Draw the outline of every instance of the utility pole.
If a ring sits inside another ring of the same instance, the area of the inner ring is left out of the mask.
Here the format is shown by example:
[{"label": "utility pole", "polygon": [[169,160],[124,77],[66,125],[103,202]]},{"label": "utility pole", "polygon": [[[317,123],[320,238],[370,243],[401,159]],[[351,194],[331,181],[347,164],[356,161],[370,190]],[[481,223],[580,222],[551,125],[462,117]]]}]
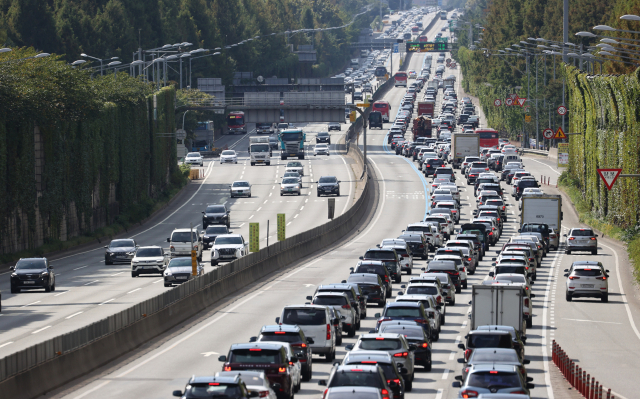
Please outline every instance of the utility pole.
[{"label": "utility pole", "polygon": [[567,49],[565,43],[569,42],[569,37],[568,33],[569,29],[569,0],[563,0],[563,62],[566,63],[568,62]]},{"label": "utility pole", "polygon": [[537,56],[536,59],[536,94],[535,102],[536,122],[536,143],[537,149],[540,149],[539,130],[538,108],[538,95],[539,97],[538,90],[538,69],[539,67],[538,63],[539,61]]}]

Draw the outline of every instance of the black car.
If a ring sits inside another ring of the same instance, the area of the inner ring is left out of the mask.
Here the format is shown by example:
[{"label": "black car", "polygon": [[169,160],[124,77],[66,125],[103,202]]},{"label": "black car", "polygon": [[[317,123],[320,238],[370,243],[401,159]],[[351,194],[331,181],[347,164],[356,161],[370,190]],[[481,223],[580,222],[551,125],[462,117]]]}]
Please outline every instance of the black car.
[{"label": "black car", "polygon": [[[466,345],[461,343],[457,346],[464,351],[464,361],[467,362],[474,349],[479,348],[499,348],[516,349],[511,335],[508,331],[500,330],[472,330],[466,337]],[[519,351],[519,357],[523,360],[523,354]]]},{"label": "black car", "polygon": [[110,265],[114,263],[130,263],[134,256],[138,246],[134,239],[116,239],[111,241],[110,245],[103,247],[106,249],[105,254],[105,264]]},{"label": "black car", "polygon": [[18,261],[15,266],[10,267],[11,272],[10,281],[11,293],[19,293],[21,289],[44,288],[46,292],[55,291],[55,275],[53,271],[53,266],[50,265],[47,258],[23,258]]},{"label": "black car", "polygon": [[[404,240],[407,244],[411,250],[413,258],[419,257],[423,260],[427,260],[428,256],[429,243],[424,234],[418,231],[406,231],[397,238]],[[407,270],[408,274],[411,274],[411,269]]]},{"label": "black car", "polygon": [[340,196],[340,181],[334,176],[323,176],[316,182],[317,186],[317,196],[319,197],[325,195],[335,194],[336,196]]},{"label": "black car", "polygon": [[312,376],[312,350],[309,344],[314,344],[313,338],[307,338],[301,328],[296,325],[269,325],[263,326],[259,336],[250,338],[250,342],[263,341],[267,341],[286,342],[290,344],[292,351],[297,357],[302,367],[302,381],[310,381]]},{"label": "black car", "polygon": [[[483,242],[481,242],[479,236],[476,234],[459,234],[456,236],[456,240],[465,240],[472,241],[474,245],[475,250],[477,251],[479,255],[479,259],[477,260],[482,260],[485,253],[484,246]],[[469,273],[472,274],[474,273]]]},{"label": "black car", "polygon": [[524,179],[524,178],[519,180],[516,189],[516,194],[515,196],[516,200],[519,200],[525,188],[538,188],[539,186],[536,180],[532,178],[530,179]]},{"label": "black car", "polygon": [[428,338],[432,336],[429,318],[422,302],[390,302],[386,304],[382,314],[376,312],[375,317],[378,318],[376,325],[376,332],[379,332],[380,323],[387,321],[401,320],[410,321],[415,321],[424,331]]},{"label": "black car", "polygon": [[467,184],[469,185],[474,184],[478,177],[480,173],[484,173],[486,172],[485,168],[471,168],[469,171],[467,178]]},{"label": "black car", "polygon": [[203,240],[203,247],[206,248],[212,247],[215,240],[217,236],[226,234],[230,234],[233,232],[225,225],[211,225],[206,228],[204,233]]},{"label": "black car", "polygon": [[425,272],[430,273],[445,273],[449,274],[454,284],[456,293],[461,293],[462,286],[459,269],[455,262],[446,260],[442,260],[440,261],[431,261],[427,266]]},{"label": "black car", "polygon": [[336,130],[341,131],[341,128],[340,123],[336,122],[333,122],[328,124],[328,129],[329,131]]},{"label": "black car", "polygon": [[321,132],[317,134],[316,139],[316,143],[324,143],[331,144],[331,140],[330,136],[328,132]]},{"label": "black car", "polygon": [[225,205],[209,205],[203,212],[202,226],[206,229],[209,225],[218,224],[223,224],[230,228],[230,212]]},{"label": "black car", "polygon": [[419,323],[415,326],[401,324],[395,325],[385,325],[381,332],[384,333],[395,333],[404,335],[410,345],[413,344],[416,348],[414,352],[415,360],[415,364],[422,365],[425,369],[425,371],[431,371],[432,365],[432,342],[431,337],[427,334]]},{"label": "black car", "polygon": [[342,292],[346,293],[350,301],[351,305],[356,311],[359,320],[360,320],[366,317],[366,301],[360,293],[361,291],[357,284],[330,284],[328,285],[322,285],[317,288],[314,294],[314,297],[317,293],[326,292]]},{"label": "black car", "polygon": [[[358,258],[362,261],[381,261],[388,273],[386,277],[381,274],[381,277],[392,279],[399,283],[401,279],[401,274],[398,260],[399,258],[397,252],[391,248],[372,248],[367,250],[364,256]],[[391,282],[387,281],[388,287],[387,295],[390,296],[391,286]]]},{"label": "black car", "polygon": [[424,173],[424,175],[428,177],[429,176],[435,173],[436,169],[440,168],[445,166],[445,162],[441,159],[429,159],[423,169]]},{"label": "black car", "polygon": [[173,391],[173,396],[177,397],[181,397],[185,399],[206,398],[212,398],[219,397],[227,399],[247,399],[259,396],[259,392],[253,393],[249,391],[239,375],[231,377],[224,376],[216,377],[198,377],[194,376],[190,378],[185,388],[184,392],[179,390]]},{"label": "black car", "polygon": [[347,280],[343,280],[342,283],[357,284],[362,291],[362,293],[366,298],[366,302],[375,302],[380,306],[384,306],[386,302],[385,287],[383,280],[378,274],[372,273],[360,273],[356,274],[351,274]]}]

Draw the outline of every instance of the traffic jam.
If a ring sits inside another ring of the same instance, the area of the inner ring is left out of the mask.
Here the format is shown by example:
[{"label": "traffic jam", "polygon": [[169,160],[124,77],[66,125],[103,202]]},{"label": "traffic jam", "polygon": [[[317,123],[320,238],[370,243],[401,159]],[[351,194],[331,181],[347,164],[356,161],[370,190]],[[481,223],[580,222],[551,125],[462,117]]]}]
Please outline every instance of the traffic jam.
[{"label": "traffic jam", "polygon": [[[402,399],[414,389],[414,380],[433,371],[435,353],[446,344],[439,344],[448,313],[463,312],[469,317],[461,340],[455,342],[459,367],[450,386],[457,397],[529,398],[534,387],[527,350],[528,331],[534,327],[534,287],[545,258],[561,249],[568,253],[583,251],[597,255],[597,237],[591,229],[570,228],[566,237],[562,237],[562,196],[546,193],[532,174],[525,169],[517,149],[494,130],[480,126],[480,116],[470,98],[457,98],[454,75],[447,76],[447,68],[456,68],[444,55],[425,55],[422,70],[407,75],[406,90],[399,105],[383,101],[373,105],[370,120],[387,122],[383,146],[389,157],[403,157],[413,166],[419,179],[427,182],[427,212],[422,220],[417,220],[379,242],[371,242],[368,250],[354,257],[352,266],[342,280],[316,286],[313,294],[275,311],[272,324],[262,326],[248,342],[232,344],[227,353],[219,356],[218,372],[212,377],[192,377],[184,391],[174,391],[174,396],[197,397],[197,391],[207,395],[293,399],[304,383],[320,391],[322,399],[355,398]],[[578,260],[565,273],[567,302],[580,296],[608,302],[607,272],[601,262]],[[314,362],[330,363],[330,372],[313,373]],[[471,301],[462,303],[455,296],[470,294]],[[398,110],[394,119],[390,110]]]}]

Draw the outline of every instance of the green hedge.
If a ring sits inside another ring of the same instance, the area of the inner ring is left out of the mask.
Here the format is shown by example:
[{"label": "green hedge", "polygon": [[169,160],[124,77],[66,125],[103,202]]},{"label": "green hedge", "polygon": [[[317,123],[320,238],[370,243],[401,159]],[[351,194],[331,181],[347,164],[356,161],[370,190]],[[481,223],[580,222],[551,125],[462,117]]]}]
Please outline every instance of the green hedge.
[{"label": "green hedge", "polygon": [[569,175],[581,188],[584,199],[598,217],[605,218],[614,224],[626,229],[636,227],[640,218],[640,185],[637,178],[619,178],[611,191],[607,190],[597,173],[598,168],[622,168],[622,174],[638,174],[640,166],[640,108],[638,104],[640,100],[640,68],[630,75],[612,76],[589,76],[572,67],[567,67],[567,88],[569,96],[569,108],[572,114],[571,123],[569,128],[571,132],[583,132],[585,135],[573,135],[570,139]]}]

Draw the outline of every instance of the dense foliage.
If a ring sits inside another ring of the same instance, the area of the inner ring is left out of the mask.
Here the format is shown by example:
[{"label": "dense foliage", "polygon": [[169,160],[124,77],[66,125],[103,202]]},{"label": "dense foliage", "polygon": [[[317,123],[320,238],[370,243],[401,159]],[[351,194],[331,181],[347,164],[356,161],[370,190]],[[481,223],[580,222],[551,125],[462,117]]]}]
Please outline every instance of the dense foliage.
[{"label": "dense foliage", "polygon": [[175,90],[171,86],[153,94],[152,86],[123,74],[92,78],[88,72],[73,68],[53,56],[40,59],[20,59],[34,55],[34,50],[17,50],[0,56],[0,177],[0,254],[33,248],[53,240],[61,240],[92,231],[116,220],[124,224],[138,220],[147,215],[155,200],[163,196],[172,187],[182,184],[183,180],[177,166],[175,139],[158,135],[160,133],[175,132]]}]

